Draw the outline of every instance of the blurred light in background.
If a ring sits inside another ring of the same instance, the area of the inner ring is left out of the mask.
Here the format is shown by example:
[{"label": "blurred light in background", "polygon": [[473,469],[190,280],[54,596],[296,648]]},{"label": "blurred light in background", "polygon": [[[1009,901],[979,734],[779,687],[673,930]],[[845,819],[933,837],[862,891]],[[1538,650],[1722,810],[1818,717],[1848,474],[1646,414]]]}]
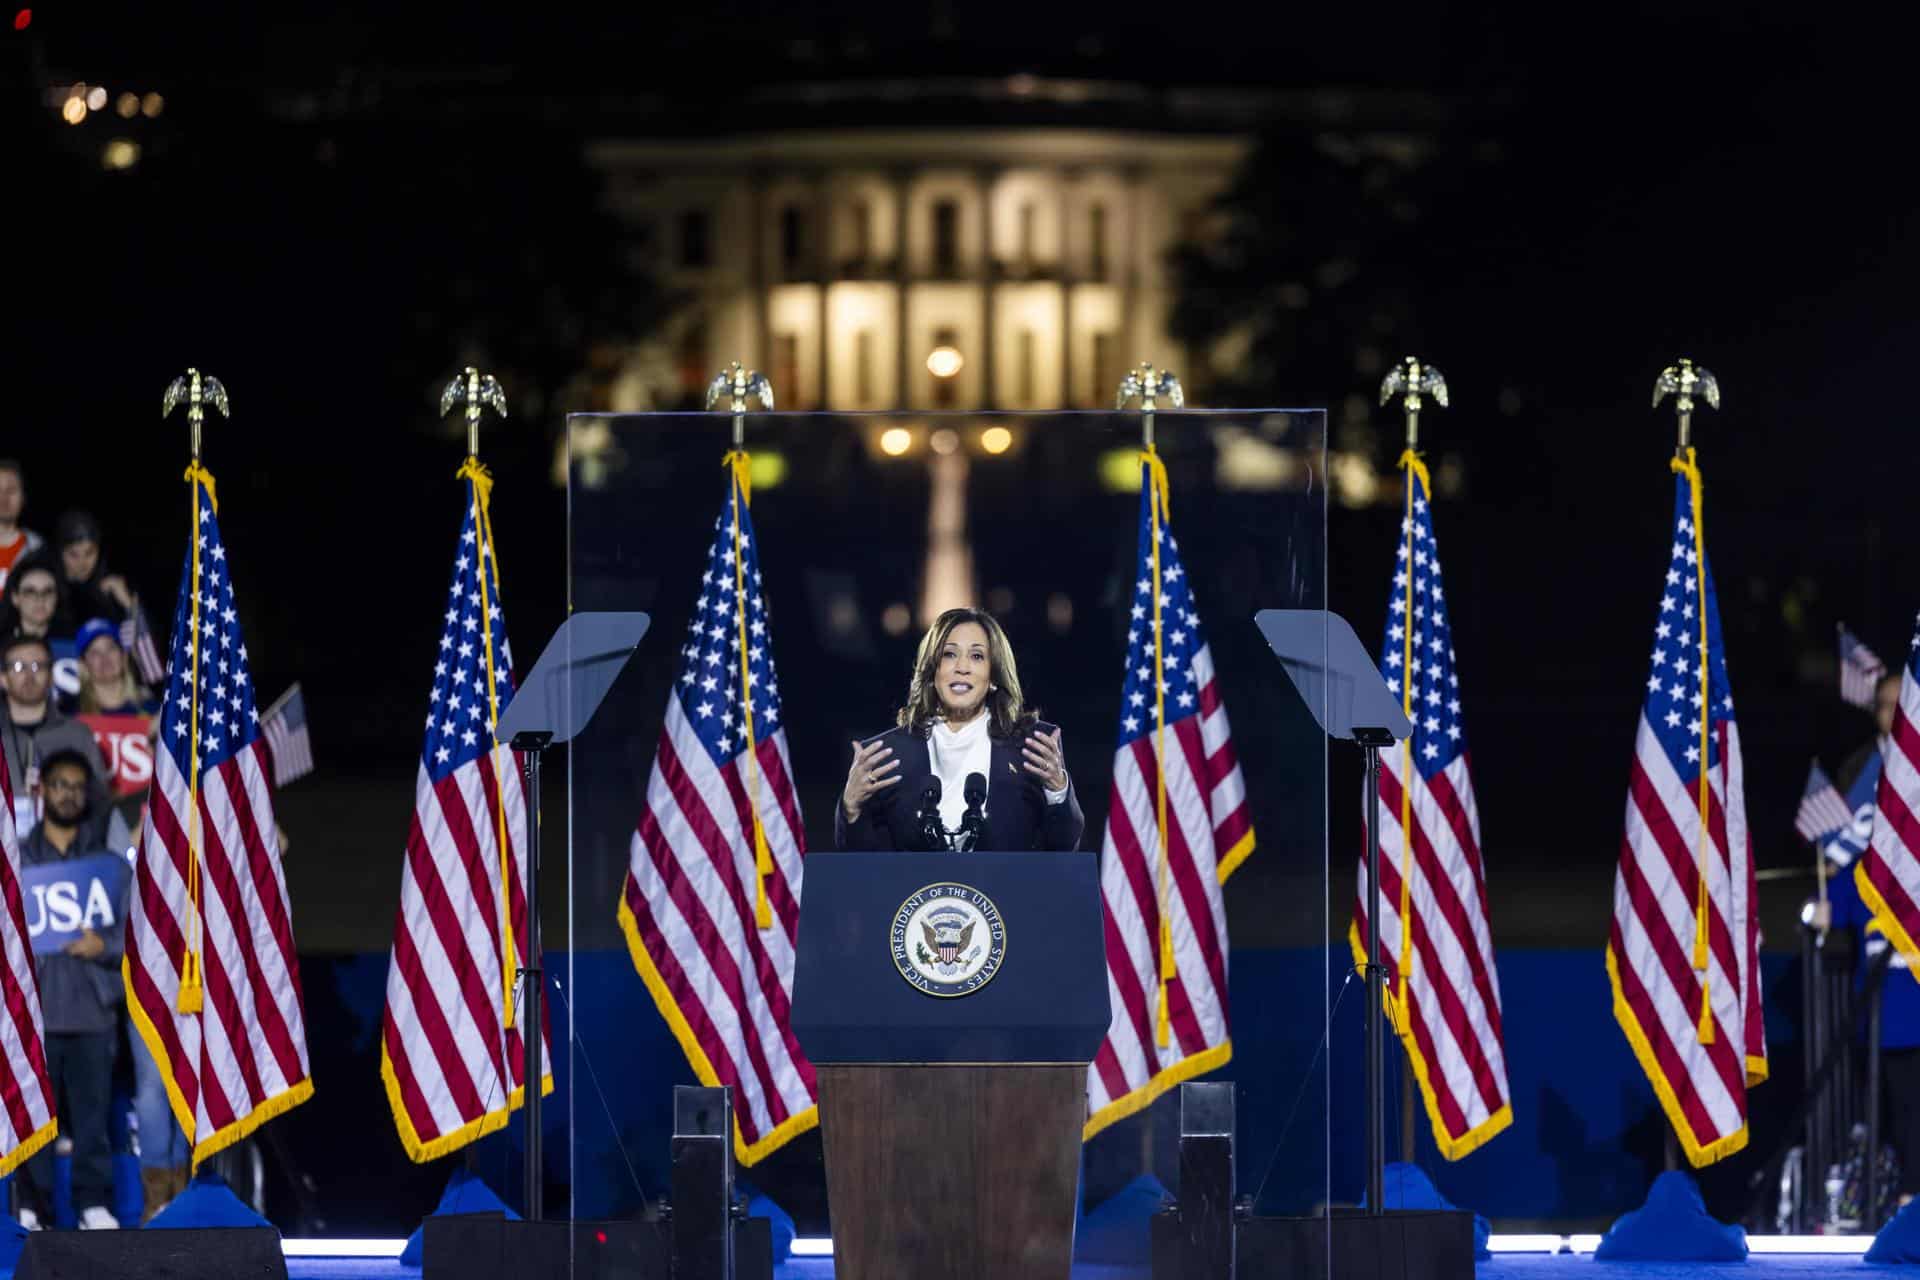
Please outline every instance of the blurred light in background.
[{"label": "blurred light in background", "polygon": [[90,111],[100,111],[104,109],[107,103],[108,97],[107,91],[102,87],[95,86],[86,95],[86,105]]},{"label": "blurred light in background", "polygon": [[1328,460],[1330,486],[1337,501],[1343,506],[1355,508],[1369,505],[1382,493],[1381,479],[1367,455],[1355,452],[1329,453]]},{"label": "blurred light in background", "polygon": [[987,593],[986,602],[988,610],[993,613],[1003,615],[1011,611],[1016,599],[1010,588],[1003,586],[996,586]]},{"label": "blurred light in background", "polygon": [[913,439],[912,433],[905,428],[895,427],[882,432],[879,442],[883,452],[889,456],[897,457],[903,455],[912,447]]},{"label": "blurred light in background", "polygon": [[83,122],[88,114],[88,110],[84,98],[76,95],[68,98],[62,106],[61,111],[62,118],[71,125],[77,125]]},{"label": "blurred light in background", "polygon": [[141,99],[141,108],[142,114],[149,118],[154,118],[160,115],[164,108],[164,99],[158,92],[149,92]]},{"label": "blurred light in background", "polygon": [[123,92],[118,97],[115,104],[116,111],[119,116],[129,120],[139,113],[140,103],[139,96],[131,92]]},{"label": "blurred light in background", "polygon": [[128,139],[117,138],[108,142],[102,153],[102,163],[104,168],[113,171],[120,171],[132,168],[140,160],[141,150],[138,144]]},{"label": "blurred light in background", "polygon": [[786,478],[789,467],[783,453],[775,451],[760,451],[750,455],[750,483],[754,490],[776,487]]},{"label": "blurred light in background", "polygon": [[1014,439],[1011,432],[1007,427],[993,426],[983,431],[980,437],[980,445],[988,454],[999,454],[1005,452],[1011,445]]},{"label": "blurred light in background", "polygon": [[960,440],[957,432],[950,428],[943,427],[933,432],[929,440],[930,447],[936,454],[945,455],[953,453],[959,446]]},{"label": "blurred light in background", "polygon": [[1210,432],[1215,448],[1215,481],[1222,489],[1245,490],[1272,490],[1305,487],[1309,468],[1294,450],[1263,439],[1244,428],[1236,426],[1219,426]]},{"label": "blurred light in background", "polygon": [[926,367],[933,376],[940,378],[954,377],[963,367],[964,361],[960,352],[953,347],[944,345],[934,348],[929,354],[926,361]]},{"label": "blurred light in background", "polygon": [[22,8],[15,13],[13,21],[13,28],[17,31],[24,31],[29,27],[32,21],[32,10],[28,8]]},{"label": "blurred light in background", "polygon": [[1098,474],[1102,488],[1115,493],[1137,493],[1140,486],[1140,463],[1139,450],[1132,448],[1117,448],[1108,450],[1101,455],[1098,465]]},{"label": "blurred light in background", "polygon": [[1073,605],[1070,597],[1062,593],[1054,593],[1047,599],[1046,610],[1048,624],[1056,633],[1064,634],[1071,630],[1073,619]]},{"label": "blurred light in background", "polygon": [[896,637],[905,634],[911,624],[912,619],[910,607],[905,602],[896,602],[886,607],[882,614],[881,625],[888,634]]}]

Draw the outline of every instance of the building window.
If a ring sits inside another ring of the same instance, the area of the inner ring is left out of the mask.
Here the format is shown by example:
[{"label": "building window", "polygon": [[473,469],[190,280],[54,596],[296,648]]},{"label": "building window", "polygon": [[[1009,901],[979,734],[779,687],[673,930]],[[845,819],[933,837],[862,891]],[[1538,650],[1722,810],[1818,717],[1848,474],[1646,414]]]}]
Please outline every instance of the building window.
[{"label": "building window", "polygon": [[933,228],[933,269],[936,276],[950,278],[959,275],[959,208],[954,200],[942,200],[935,203],[932,208]]},{"label": "building window", "polygon": [[864,408],[872,405],[876,399],[873,381],[873,367],[874,331],[868,327],[857,331],[855,335],[855,398],[858,405]]},{"label": "building window", "polygon": [[797,334],[779,332],[774,339],[774,366],[773,383],[776,397],[787,405],[797,407],[801,402],[799,395],[800,360]]},{"label": "building window", "polygon": [[702,269],[710,266],[710,217],[706,210],[685,210],[679,216],[679,263],[682,268],[693,269]]},{"label": "building window", "polygon": [[704,317],[691,318],[681,332],[677,352],[678,378],[682,395],[686,397],[699,396],[704,390],[711,375],[708,325]]},{"label": "building window", "polygon": [[780,257],[783,273],[789,279],[798,278],[806,273],[807,241],[806,211],[798,205],[789,204],[782,208],[780,220]]},{"label": "building window", "polygon": [[1018,212],[1018,235],[1019,267],[1023,273],[1032,272],[1036,259],[1036,233],[1037,211],[1033,202],[1026,202],[1020,205]]},{"label": "building window", "polygon": [[1022,328],[1018,334],[1017,363],[1017,389],[1020,406],[1026,408],[1034,407],[1038,400],[1036,385],[1036,359],[1037,337],[1032,328]]},{"label": "building window", "polygon": [[1093,358],[1092,362],[1093,392],[1090,403],[1101,404],[1105,397],[1112,395],[1119,385],[1121,375],[1115,365],[1116,340],[1112,332],[1094,332],[1093,336]]},{"label": "building window", "polygon": [[850,237],[853,263],[864,269],[869,265],[872,254],[872,206],[867,200],[858,200],[852,206],[850,212]]},{"label": "building window", "polygon": [[1089,271],[1092,279],[1104,281],[1108,278],[1109,266],[1107,239],[1107,210],[1103,204],[1095,203],[1089,209]]},{"label": "building window", "polygon": [[[950,373],[946,376],[933,375],[933,398],[936,409],[949,409],[957,406],[957,373]],[[934,332],[934,349],[959,349],[959,332],[952,328],[940,328]]]}]

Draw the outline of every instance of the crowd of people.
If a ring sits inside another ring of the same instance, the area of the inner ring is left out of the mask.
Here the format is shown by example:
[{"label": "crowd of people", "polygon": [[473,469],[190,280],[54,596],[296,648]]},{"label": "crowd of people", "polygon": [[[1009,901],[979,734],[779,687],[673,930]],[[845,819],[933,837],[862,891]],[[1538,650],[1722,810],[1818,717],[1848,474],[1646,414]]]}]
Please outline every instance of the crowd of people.
[{"label": "crowd of people", "polygon": [[[158,721],[157,670],[144,674],[135,656],[148,627],[140,601],[124,578],[108,569],[100,524],[86,511],[67,511],[55,521],[50,541],[26,526],[27,478],[18,462],[0,459],[0,743],[12,788],[24,879],[104,853],[130,860],[139,829]],[[109,914],[89,910],[77,930],[58,929],[48,909],[26,894],[61,1150],[70,1155],[72,1209],[81,1229],[116,1228],[112,1180],[116,1144],[132,1148],[140,1163],[145,1221],[188,1184],[190,1152],[170,1106],[161,1072],[140,1035],[130,1027],[120,971],[129,879],[123,876]],[[54,1144],[35,1155],[13,1181],[19,1222],[30,1229],[53,1225]],[[44,951],[38,939],[48,930],[71,939]]]}]

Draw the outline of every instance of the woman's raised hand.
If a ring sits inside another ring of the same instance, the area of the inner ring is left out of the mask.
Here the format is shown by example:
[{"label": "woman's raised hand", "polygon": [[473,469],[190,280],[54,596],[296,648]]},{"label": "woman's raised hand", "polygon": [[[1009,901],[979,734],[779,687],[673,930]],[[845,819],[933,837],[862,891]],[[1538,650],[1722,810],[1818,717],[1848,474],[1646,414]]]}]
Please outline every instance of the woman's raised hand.
[{"label": "woman's raised hand", "polygon": [[857,822],[866,802],[875,794],[898,783],[900,779],[897,774],[889,776],[900,764],[890,748],[878,740],[865,746],[857,741],[853,742],[854,755],[841,801],[848,822]]},{"label": "woman's raised hand", "polygon": [[1023,742],[1024,769],[1041,782],[1046,789],[1057,793],[1069,785],[1060,730],[1056,728],[1049,736],[1031,732]]}]

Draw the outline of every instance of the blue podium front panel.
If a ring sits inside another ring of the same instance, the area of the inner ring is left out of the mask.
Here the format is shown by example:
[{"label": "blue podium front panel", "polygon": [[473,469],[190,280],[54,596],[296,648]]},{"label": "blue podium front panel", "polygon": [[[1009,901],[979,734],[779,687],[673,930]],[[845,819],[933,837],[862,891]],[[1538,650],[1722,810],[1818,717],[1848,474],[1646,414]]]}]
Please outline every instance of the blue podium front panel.
[{"label": "blue podium front panel", "polygon": [[948,1062],[1089,1062],[1111,1022],[1102,938],[1097,856],[1090,853],[826,853],[810,857],[796,960],[793,1027],[812,1063]]}]

